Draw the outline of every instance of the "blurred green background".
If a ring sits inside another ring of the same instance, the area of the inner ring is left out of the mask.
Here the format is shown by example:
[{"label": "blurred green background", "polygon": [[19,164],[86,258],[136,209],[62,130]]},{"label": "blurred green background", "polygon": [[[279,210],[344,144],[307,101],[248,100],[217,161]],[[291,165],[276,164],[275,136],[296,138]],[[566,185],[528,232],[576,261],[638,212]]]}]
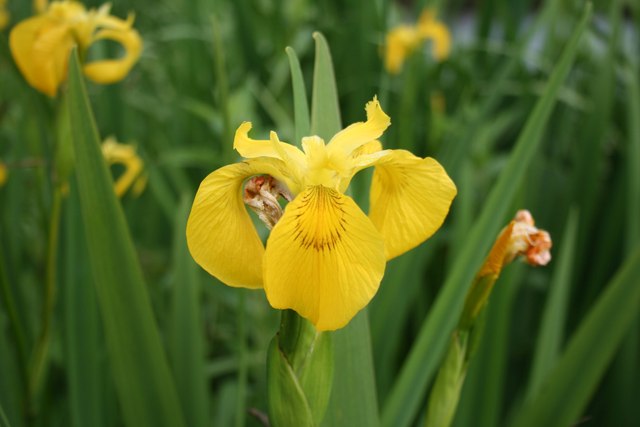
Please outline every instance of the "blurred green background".
[{"label": "blurred green background", "polygon": [[[382,139],[384,147],[407,149],[420,156],[432,156],[442,163],[459,189],[444,227],[426,243],[388,264],[381,289],[368,308],[377,399],[381,412],[409,352],[478,215],[580,17],[584,1],[401,1],[138,0],[113,2],[112,14],[123,18],[135,11],[135,26],[144,40],[144,52],[127,79],[104,87],[87,82],[99,133],[136,146],[148,176],[147,189],[138,197],[127,195],[121,199],[187,426],[257,426],[266,408],[265,360],[268,343],[277,330],[279,314],[270,308],[262,292],[224,287],[193,263],[185,246],[184,229],[190,203],[201,180],[212,170],[239,159],[232,149],[233,132],[242,121],[253,121],[252,136],[262,138],[275,129],[282,140],[295,143],[291,81],[286,45],[297,51],[310,97],[314,58],[313,31],[325,34],[332,52],[343,125],[364,120],[364,104],[376,94],[393,123]],[[520,264],[508,267],[497,285],[486,316],[485,333],[465,385],[455,426],[510,426],[530,394],[539,391],[546,351],[554,361],[640,241],[640,5],[636,1],[596,1],[593,14],[534,156],[503,220],[505,224],[519,208],[530,209],[539,227],[549,231],[554,241],[552,264],[536,269]],[[75,180],[61,203],[60,235],[51,258],[50,235],[57,172],[54,160],[58,101],[50,99],[28,86],[13,63],[7,41],[11,26],[32,14],[30,1],[8,0],[11,22],[0,35],[0,160],[8,167],[8,180],[0,189],[0,275],[3,303],[0,307],[0,407],[6,416],[0,426],[118,426],[124,423],[114,384],[86,246]],[[609,334],[625,333],[623,339],[610,344],[615,354],[603,375],[598,374],[577,424],[600,426],[640,426],[640,308],[635,292],[630,321],[600,328],[602,346],[607,346]],[[425,6],[437,9],[439,18],[451,29],[451,55],[441,63],[434,60],[427,43],[410,56],[398,76],[385,72],[382,59],[386,31],[401,23],[413,24]],[[118,46],[102,42],[91,49],[92,56],[118,55]],[[353,182],[352,192],[366,206],[367,175]],[[35,355],[46,354],[43,371],[33,380]],[[416,390],[425,404],[410,420],[420,426],[426,401],[425,390]],[[48,321],[47,351],[38,354],[42,330]],[[55,293],[46,294],[47,273],[54,271]],[[99,1],[85,1],[87,7],[99,7]],[[47,302],[53,302],[52,315],[47,315]]]}]

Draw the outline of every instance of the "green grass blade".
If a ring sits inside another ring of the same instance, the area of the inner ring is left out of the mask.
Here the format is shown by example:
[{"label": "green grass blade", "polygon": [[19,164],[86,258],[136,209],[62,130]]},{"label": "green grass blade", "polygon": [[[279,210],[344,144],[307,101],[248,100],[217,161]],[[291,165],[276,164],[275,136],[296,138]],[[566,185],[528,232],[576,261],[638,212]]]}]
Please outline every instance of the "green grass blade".
[{"label": "green grass blade", "polygon": [[[365,310],[356,316],[347,326],[334,334],[334,378],[330,402],[322,425],[333,427],[363,425],[374,427],[378,424],[378,412],[368,318]],[[327,141],[341,129],[341,124],[337,92],[330,52],[324,36],[315,32],[316,48],[316,59],[314,73],[311,127],[311,132],[323,138]]]},{"label": "green grass blade", "polygon": [[575,249],[577,234],[578,217],[574,210],[568,218],[562,242],[553,276],[549,286],[550,291],[543,315],[534,356],[528,392],[530,397],[537,394],[542,383],[560,355],[563,342],[563,334],[567,313],[572,275],[571,269],[574,264]]},{"label": "green grass blade", "polygon": [[423,402],[426,389],[447,346],[449,337],[462,307],[467,288],[501,226],[514,197],[524,179],[527,166],[535,155],[548,119],[553,109],[558,92],[571,67],[582,36],[591,15],[591,7],[588,5],[550,78],[544,93],[536,105],[516,143],[515,147],[504,169],[490,194],[478,219],[471,230],[467,244],[456,259],[450,274],[429,315],[423,324],[408,358],[405,363],[384,407],[382,418],[382,425],[400,427],[409,426]]},{"label": "green grass blade", "polygon": [[0,406],[0,427],[11,427],[11,426],[7,418],[1,405]]},{"label": "green grass blade", "polygon": [[76,169],[81,209],[87,242],[89,257],[104,327],[110,364],[125,422],[129,427],[148,426],[184,426],[176,391],[169,369],[166,357],[155,322],[149,297],[122,210],[115,195],[111,178],[102,156],[98,135],[86,92],[76,51],[70,59],[69,98],[69,109],[76,163]]},{"label": "green grass blade", "polygon": [[176,380],[176,387],[179,393],[187,425],[192,426],[203,426],[208,424],[208,408],[205,370],[203,329],[200,306],[200,284],[198,267],[189,254],[186,242],[186,223],[191,205],[189,197],[182,200],[177,211],[174,233],[174,251],[173,256],[174,274],[172,298],[172,316],[170,340],[170,358]]},{"label": "green grass blade", "polygon": [[298,58],[295,52],[291,47],[287,47],[286,52],[288,56],[291,74],[293,88],[294,106],[295,134],[295,144],[300,145],[302,137],[310,135],[310,125],[309,110],[305,86]]},{"label": "green grass blade", "polygon": [[586,316],[572,337],[565,351],[554,367],[549,373],[538,394],[528,401],[514,417],[513,427],[544,426],[549,427],[575,425],[581,412],[585,406],[619,346],[629,327],[637,316],[640,309],[640,287],[637,282],[640,275],[640,249],[637,249],[626,261]]}]

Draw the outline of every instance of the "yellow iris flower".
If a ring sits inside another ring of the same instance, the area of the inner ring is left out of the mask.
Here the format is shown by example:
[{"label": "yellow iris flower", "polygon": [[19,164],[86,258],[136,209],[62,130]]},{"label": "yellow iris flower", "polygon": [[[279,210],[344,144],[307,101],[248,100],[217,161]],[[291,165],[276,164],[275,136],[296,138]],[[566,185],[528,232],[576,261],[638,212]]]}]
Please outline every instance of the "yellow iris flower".
[{"label": "yellow iris flower", "polygon": [[9,21],[9,14],[6,9],[6,0],[0,0],[0,30],[3,30],[8,25]]},{"label": "yellow iris flower", "polygon": [[444,23],[437,21],[433,12],[429,10],[425,10],[421,15],[416,26],[402,25],[395,27],[388,32],[386,36],[385,67],[389,73],[398,74],[401,70],[405,60],[424,40],[431,40],[434,58],[438,61],[442,61],[448,57],[451,45],[451,39],[449,31],[447,27]]},{"label": "yellow iris flower", "polygon": [[147,180],[146,175],[142,175],[143,169],[143,164],[142,159],[138,156],[134,147],[130,145],[118,143],[113,137],[109,137],[103,142],[102,147],[103,156],[109,165],[118,164],[122,165],[125,169],[115,182],[114,186],[114,190],[117,196],[121,197],[126,193],[129,188],[132,188],[132,194],[136,196],[140,195],[145,188]]},{"label": "yellow iris flower", "polygon": [[142,41],[136,30],[132,28],[134,18],[131,13],[126,21],[109,15],[111,4],[106,4],[96,10],[92,9],[87,11],[81,3],[64,0],[50,3],[42,13],[21,22],[14,27],[10,35],[10,48],[18,67],[29,84],[49,96],[55,96],[59,85],[66,79],[68,59],[71,49],[77,44],[81,56],[85,55],[89,47],[95,42],[101,40],[112,40],[124,46],[125,54],[121,58],[93,61],[84,64],[83,69],[86,76],[97,83],[106,84],[115,82],[124,78],[139,58],[142,48]]},{"label": "yellow iris flower", "polygon": [[[292,309],[311,321],[318,330],[334,330],[345,326],[356,313],[368,304],[377,291],[384,273],[386,261],[403,253],[429,238],[443,223],[456,192],[456,187],[440,164],[432,158],[420,158],[405,150],[383,150],[378,139],[391,123],[375,98],[366,105],[367,121],[353,124],[337,133],[327,144],[317,135],[301,139],[303,150],[279,140],[276,132],[271,132],[269,140],[255,140],[247,136],[252,124],[245,122],[236,130],[234,147],[246,160],[220,168],[208,175],[201,184],[195,198],[187,225],[187,240],[192,257],[208,272],[229,286],[253,288],[263,288],[271,305],[278,309]],[[359,171],[375,165],[370,194],[370,209],[368,217],[345,192],[353,176]],[[264,247],[244,206],[242,188],[246,178],[256,177],[247,182],[244,192],[244,200],[264,216],[272,217],[274,226]],[[279,208],[275,198],[279,195],[290,200],[279,219],[276,214]]]}]

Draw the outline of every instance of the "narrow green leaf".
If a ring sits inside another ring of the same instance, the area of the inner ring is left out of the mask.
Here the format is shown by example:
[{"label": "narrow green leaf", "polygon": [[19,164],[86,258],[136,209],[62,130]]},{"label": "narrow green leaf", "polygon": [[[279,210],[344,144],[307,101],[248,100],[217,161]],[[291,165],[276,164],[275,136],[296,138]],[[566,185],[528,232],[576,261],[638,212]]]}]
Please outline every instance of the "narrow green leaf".
[{"label": "narrow green leaf", "polygon": [[88,426],[100,427],[105,425],[107,409],[105,403],[105,382],[110,376],[103,366],[104,339],[100,323],[95,288],[85,280],[90,273],[85,238],[82,228],[82,217],[80,211],[78,191],[74,182],[70,184],[70,193],[64,215],[65,224],[64,281],[62,292],[64,307],[64,323],[67,376],[72,424],[77,427]]},{"label": "narrow green leaf", "polygon": [[[378,412],[369,326],[367,313],[364,309],[344,328],[334,333],[334,378],[331,397],[322,425],[333,427],[363,425],[374,427],[378,424]],[[316,59],[314,72],[311,126],[311,133],[319,136],[327,141],[341,129],[341,124],[337,92],[330,52],[324,36],[319,33],[314,33],[316,44]]]},{"label": "narrow green leaf", "polygon": [[86,92],[77,55],[74,50],[70,61],[69,94],[69,112],[76,162],[76,172],[89,257],[104,327],[110,364],[125,422],[129,427],[148,426],[184,426],[176,391],[169,369],[166,357],[155,322],[149,297],[122,210],[113,190],[113,183],[102,156],[98,135]]},{"label": "narrow green leaf", "polygon": [[574,264],[574,260],[578,219],[576,212],[572,211],[567,221],[561,247],[558,255],[555,270],[549,286],[550,291],[543,315],[534,357],[528,392],[530,396],[537,394],[542,383],[558,358],[561,352],[563,341],[563,333],[567,311],[570,288],[572,278],[571,269]]},{"label": "narrow green leaf", "polygon": [[516,143],[508,162],[489,196],[479,217],[469,234],[467,244],[456,259],[450,274],[429,315],[423,324],[414,345],[392,390],[383,410],[382,425],[400,427],[409,426],[421,406],[428,385],[445,351],[450,334],[454,327],[461,309],[467,289],[499,229],[504,222],[504,218],[518,189],[523,181],[527,167],[536,152],[548,119],[552,111],[560,87],[570,69],[582,35],[591,15],[591,7],[587,6],[580,23],[576,28],[549,80],[543,96],[537,103]]},{"label": "narrow green leaf", "polygon": [[640,249],[637,249],[626,261],[586,316],[572,337],[564,353],[547,376],[538,393],[524,405],[514,418],[513,427],[543,426],[558,427],[576,424],[581,413],[610,362],[633,320],[637,318],[640,307],[640,287],[637,282],[640,275]]},{"label": "narrow green leaf", "polygon": [[11,427],[11,426],[6,416],[2,407],[2,405],[0,405],[0,427]]},{"label": "narrow green leaf", "polygon": [[174,247],[173,258],[174,272],[172,299],[172,319],[170,332],[170,358],[175,375],[177,388],[185,415],[185,420],[189,426],[203,426],[208,424],[208,408],[205,369],[204,335],[200,307],[200,285],[198,268],[188,252],[185,230],[192,197],[182,199],[177,210],[174,232]]},{"label": "narrow green leaf", "polygon": [[311,134],[321,136],[327,143],[331,137],[341,129],[340,111],[339,107],[337,90],[331,56],[326,40],[321,33],[317,32],[313,34],[316,43],[316,50],[313,85],[313,93],[311,117]]},{"label": "narrow green leaf", "polygon": [[305,86],[298,58],[295,52],[290,46],[285,49],[288,56],[291,74],[293,90],[294,104],[295,136],[295,144],[300,145],[302,137],[310,135],[310,125],[309,110]]}]

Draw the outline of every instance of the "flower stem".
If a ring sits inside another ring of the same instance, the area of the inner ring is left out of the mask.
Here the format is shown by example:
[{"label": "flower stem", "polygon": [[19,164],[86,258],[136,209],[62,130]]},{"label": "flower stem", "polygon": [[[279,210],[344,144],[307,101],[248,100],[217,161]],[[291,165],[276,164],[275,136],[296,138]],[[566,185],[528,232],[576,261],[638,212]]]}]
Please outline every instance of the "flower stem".
[{"label": "flower stem", "polygon": [[58,246],[62,193],[60,186],[56,186],[54,190],[49,228],[49,235],[47,251],[47,258],[44,297],[41,320],[42,321],[41,330],[34,352],[34,356],[32,364],[29,388],[32,399],[37,396],[42,385],[47,365],[48,360],[52,318],[55,301],[55,284],[56,278],[57,250]]},{"label": "flower stem", "polygon": [[246,421],[246,388],[248,373],[246,335],[245,312],[246,292],[240,290],[239,295],[239,301],[237,313],[237,323],[238,327],[237,340],[238,369],[237,380],[238,381],[237,392],[235,425],[238,427],[244,426]]}]

